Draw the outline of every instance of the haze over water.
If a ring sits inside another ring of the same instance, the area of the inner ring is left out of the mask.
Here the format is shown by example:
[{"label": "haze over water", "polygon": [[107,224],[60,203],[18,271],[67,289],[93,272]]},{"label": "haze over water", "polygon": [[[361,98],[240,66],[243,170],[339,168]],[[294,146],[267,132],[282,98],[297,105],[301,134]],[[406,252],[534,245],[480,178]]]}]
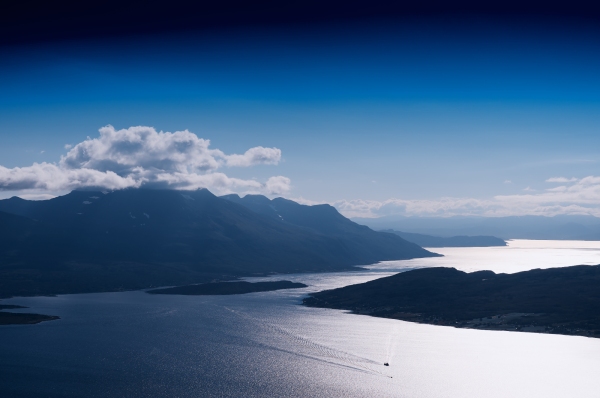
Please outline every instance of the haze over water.
[{"label": "haze over water", "polygon": [[445,255],[441,258],[430,258],[401,261],[386,261],[368,267],[374,270],[387,270],[404,269],[408,267],[452,267],[467,272],[482,270],[489,270],[499,273],[513,273],[538,268],[542,269],[575,265],[593,265],[600,264],[600,241],[538,240],[528,240],[517,239],[507,241],[508,247],[486,247],[458,248],[454,247],[438,248],[432,248],[428,250]]},{"label": "haze over water", "polygon": [[467,271],[490,269],[496,272],[516,272],[529,269],[600,263],[600,243],[577,241],[534,241],[514,240],[506,247],[433,249],[446,257],[380,263],[358,272],[286,275],[251,280],[284,279],[306,283],[309,288],[234,296],[175,296],[149,295],[143,292],[108,293],[9,299],[2,303],[28,305],[28,311],[61,316],[61,320],[34,325],[0,327],[0,390],[16,397],[40,396],[49,397],[101,396],[116,397],[280,396],[417,397],[596,397],[600,388],[597,371],[600,367],[600,339],[528,333],[458,329],[348,314],[342,311],[302,307],[299,303],[306,293],[363,282],[412,268],[434,266],[451,266]]}]

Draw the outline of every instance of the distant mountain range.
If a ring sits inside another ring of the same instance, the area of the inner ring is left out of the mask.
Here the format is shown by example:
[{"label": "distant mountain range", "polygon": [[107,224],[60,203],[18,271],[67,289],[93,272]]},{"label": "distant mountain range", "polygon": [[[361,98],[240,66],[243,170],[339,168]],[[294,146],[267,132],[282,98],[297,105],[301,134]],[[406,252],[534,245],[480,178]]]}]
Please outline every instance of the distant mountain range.
[{"label": "distant mountain range", "polygon": [[29,201],[15,197],[0,201],[0,296],[52,294],[136,289],[154,286],[179,285],[245,276],[275,273],[308,272],[342,270],[383,260],[416,258],[436,255],[393,234],[377,232],[346,219],[330,206],[303,206],[291,201],[255,196],[242,199],[231,196],[220,198],[207,191],[139,190],[130,189],[110,192],[74,191],[64,196],[44,201]]},{"label": "distant mountain range", "polygon": [[391,230],[384,230],[381,232],[387,232],[395,234],[410,242],[414,243],[420,246],[429,248],[450,247],[480,247],[507,246],[506,242],[502,239],[492,236],[462,236],[442,237],[397,231],[389,229]]},{"label": "distant mountain range", "polygon": [[442,237],[463,236],[494,236],[503,239],[540,239],[563,240],[600,240],[600,218],[589,216],[564,216],[546,217],[542,216],[500,217],[419,217],[388,216],[379,218],[353,218],[352,220],[360,224],[368,226],[375,230],[382,230],[391,229],[404,232],[431,235]]}]

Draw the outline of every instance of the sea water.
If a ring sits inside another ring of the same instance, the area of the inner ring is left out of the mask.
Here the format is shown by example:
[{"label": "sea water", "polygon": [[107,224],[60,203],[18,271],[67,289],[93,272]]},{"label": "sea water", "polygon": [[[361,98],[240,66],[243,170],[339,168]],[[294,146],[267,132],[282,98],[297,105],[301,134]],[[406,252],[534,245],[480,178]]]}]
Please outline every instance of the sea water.
[{"label": "sea water", "polygon": [[0,326],[0,396],[15,397],[454,397],[598,397],[600,389],[600,339],[581,337],[498,331],[483,331],[419,324],[352,314],[336,310],[303,307],[300,303],[307,293],[364,282],[414,268],[449,265],[466,271],[486,269],[511,273],[529,269],[600,263],[600,242],[534,241],[514,240],[507,247],[430,249],[446,257],[377,263],[355,272],[283,275],[248,280],[291,280],[308,284],[308,288],[230,296],[184,296],[150,295],[140,291],[134,292],[69,295],[53,297],[13,298],[2,303],[28,305],[27,311],[60,316],[60,320],[33,325]]}]

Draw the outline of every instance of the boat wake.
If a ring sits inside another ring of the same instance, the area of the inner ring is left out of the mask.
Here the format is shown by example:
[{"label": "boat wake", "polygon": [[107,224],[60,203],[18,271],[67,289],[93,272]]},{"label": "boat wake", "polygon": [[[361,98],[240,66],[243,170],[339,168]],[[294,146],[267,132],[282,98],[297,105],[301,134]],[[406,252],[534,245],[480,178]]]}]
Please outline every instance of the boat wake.
[{"label": "boat wake", "polygon": [[318,343],[304,336],[301,336],[283,327],[254,318],[242,312],[226,307],[222,307],[234,314],[250,321],[261,328],[268,330],[270,336],[277,335],[284,338],[288,343],[291,339],[292,346],[302,348],[298,351],[293,351],[279,347],[273,344],[275,340],[268,343],[261,342],[260,344],[279,351],[317,360],[330,364],[348,368],[370,374],[390,378],[392,377],[377,369],[384,365],[380,362]]},{"label": "boat wake", "polygon": [[386,363],[388,364],[392,363],[393,358],[396,351],[397,344],[399,337],[399,326],[394,324],[388,338],[386,357]]}]

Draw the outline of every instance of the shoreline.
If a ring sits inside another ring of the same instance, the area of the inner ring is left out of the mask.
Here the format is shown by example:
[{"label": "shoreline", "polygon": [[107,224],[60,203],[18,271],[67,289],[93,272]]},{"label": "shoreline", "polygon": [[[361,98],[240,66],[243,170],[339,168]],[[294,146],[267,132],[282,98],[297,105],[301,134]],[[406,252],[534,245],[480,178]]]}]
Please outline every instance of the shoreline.
[{"label": "shoreline", "polygon": [[561,268],[537,269],[510,274],[497,274],[491,271],[479,271],[468,273],[451,268],[437,267],[412,270],[364,283],[313,293],[303,299],[303,304],[309,307],[329,308],[350,311],[351,313],[427,324],[484,330],[516,331],[581,336],[600,338],[600,266],[581,265]]},{"label": "shoreline", "polygon": [[[504,323],[492,324],[488,324],[474,320],[463,322],[459,322],[429,321],[417,319],[421,314],[406,314],[406,316],[392,316],[374,315],[369,311],[358,311],[338,309],[336,310],[346,311],[351,314],[369,316],[379,318],[391,319],[414,323],[436,326],[451,327],[459,329],[467,329],[483,331],[503,331],[529,333],[575,336],[594,338],[600,338],[600,333],[579,329],[572,329],[559,326],[561,325],[547,326],[537,326],[529,324],[508,324]],[[502,320],[503,317],[510,318],[512,314],[494,316]],[[525,314],[522,316],[536,316],[540,314]],[[330,308],[328,307],[313,307],[316,308]]]},{"label": "shoreline", "polygon": [[38,324],[42,322],[51,321],[60,319],[59,316],[46,315],[33,313],[20,313],[8,312],[0,311],[0,326],[17,325],[29,325]]}]

